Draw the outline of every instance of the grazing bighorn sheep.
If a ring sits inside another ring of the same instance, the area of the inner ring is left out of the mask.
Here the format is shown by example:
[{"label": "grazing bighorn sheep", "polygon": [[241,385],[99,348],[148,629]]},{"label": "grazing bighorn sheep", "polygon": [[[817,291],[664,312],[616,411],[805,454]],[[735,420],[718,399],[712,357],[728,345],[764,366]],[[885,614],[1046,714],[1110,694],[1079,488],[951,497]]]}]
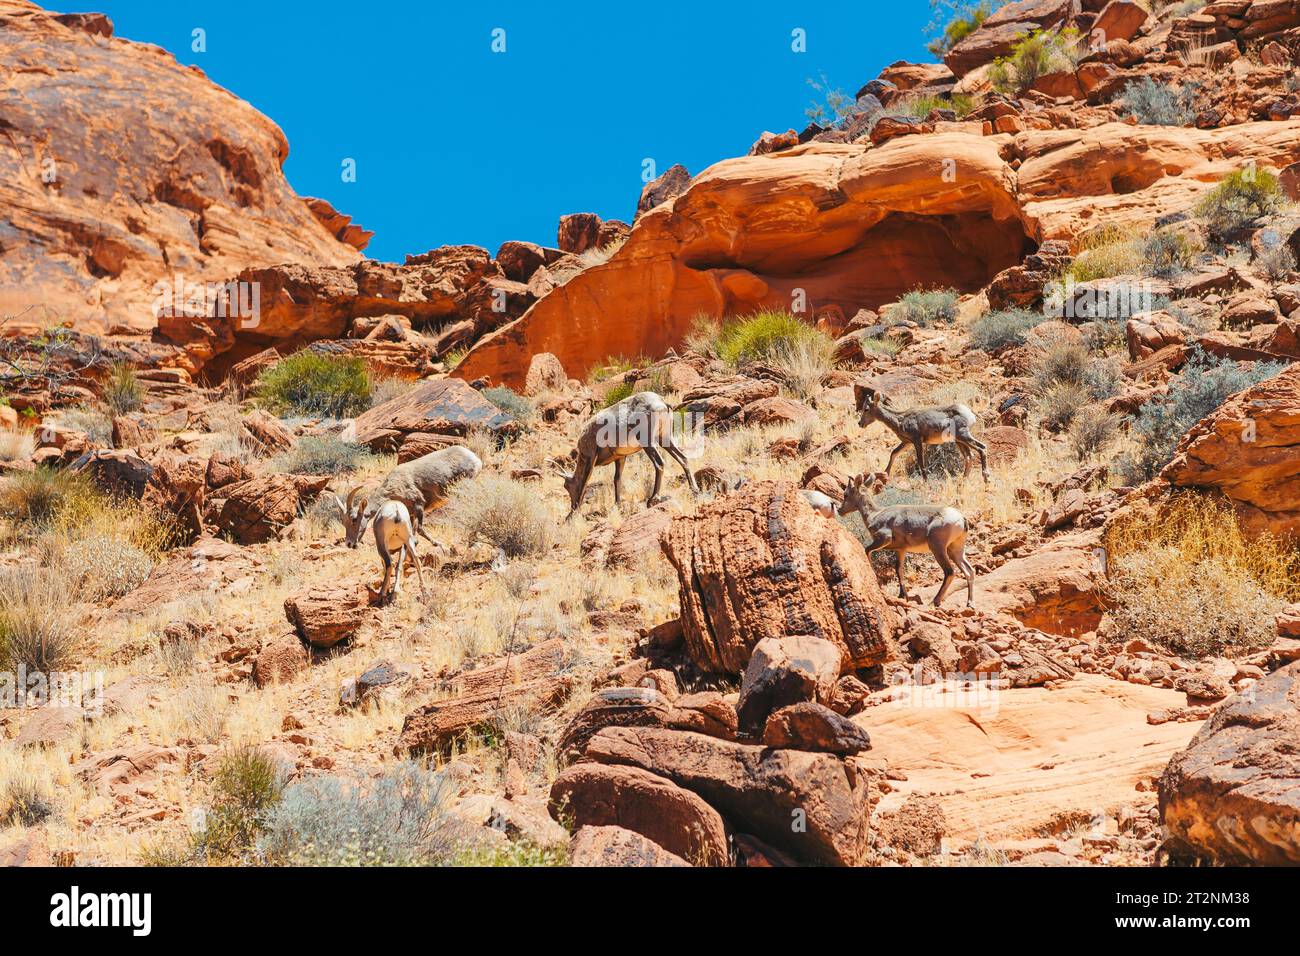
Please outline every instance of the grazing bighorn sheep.
[{"label": "grazing bighorn sheep", "polygon": [[[900,597],[907,598],[905,579],[906,553],[930,550],[944,573],[943,581],[933,601],[935,607],[942,603],[954,580],[954,565],[968,581],[968,604],[973,606],[975,573],[963,550],[968,528],[964,514],[952,507],[928,505],[902,505],[877,509],[872,499],[889,480],[886,473],[857,475],[849,480],[842,505],[836,506],[834,500],[819,492],[804,489],[803,494],[813,508],[827,518],[858,511],[872,540],[866,548],[868,556],[879,550],[895,551]],[[870,491],[866,490],[868,479],[872,482]]]},{"label": "grazing bighorn sheep", "polygon": [[614,495],[616,504],[621,502],[621,482],[625,458],[643,450],[654,467],[655,475],[653,489],[647,501],[647,507],[659,496],[663,477],[664,461],[659,451],[660,447],[681,465],[692,493],[700,492],[685,456],[672,437],[673,412],[665,401],[654,392],[645,391],[633,394],[598,413],[586,422],[577,441],[577,456],[573,473],[564,475],[564,484],[571,500],[571,510],[566,520],[579,510],[594,467],[613,463],[614,467]]},{"label": "grazing bighorn sheep", "polygon": [[373,530],[376,546],[383,565],[384,573],[379,591],[380,603],[388,603],[396,593],[400,593],[402,572],[405,557],[409,557],[414,565],[422,597],[427,595],[422,576],[421,566],[414,547],[415,530],[407,507],[400,500],[383,501],[374,513]]},{"label": "grazing bighorn sheep", "polygon": [[458,481],[478,476],[483,466],[479,457],[466,447],[457,445],[435,451],[395,467],[383,480],[374,494],[363,497],[354,507],[354,499],[360,488],[349,490],[345,503],[336,493],[332,498],[342,514],[345,531],[345,541],[348,547],[355,548],[363,537],[366,529],[381,506],[387,501],[399,501],[405,505],[413,519],[415,531],[429,542],[434,543],[422,526],[425,512],[440,507],[445,503],[450,487]]},{"label": "grazing bighorn sheep", "polygon": [[925,446],[955,443],[964,458],[963,477],[968,477],[972,462],[972,450],[978,454],[984,481],[989,481],[985,444],[971,434],[970,429],[978,419],[965,404],[896,411],[883,404],[881,392],[855,383],[854,389],[856,406],[861,415],[859,425],[864,428],[879,420],[898,437],[900,443],[891,453],[884,473],[889,474],[897,456],[911,444],[914,448],[922,478],[926,479]]}]

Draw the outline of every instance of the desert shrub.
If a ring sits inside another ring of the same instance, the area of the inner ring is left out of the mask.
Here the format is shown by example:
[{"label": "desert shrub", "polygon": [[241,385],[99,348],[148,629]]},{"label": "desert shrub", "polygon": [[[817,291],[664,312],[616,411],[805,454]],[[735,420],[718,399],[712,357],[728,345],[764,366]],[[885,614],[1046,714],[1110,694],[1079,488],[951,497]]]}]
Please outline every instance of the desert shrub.
[{"label": "desert shrub", "polygon": [[155,557],[130,540],[129,536],[114,534],[89,534],[70,541],[62,555],[63,567],[83,598],[96,601],[121,596],[135,589],[147,579],[155,564]]},{"label": "desert shrub", "polygon": [[[370,407],[376,407],[403,395],[411,389],[414,383],[412,381],[395,376],[372,376],[370,382]],[[449,362],[449,367],[454,367],[454,363],[451,363],[446,355],[443,360]]]},{"label": "desert shrub", "polygon": [[1232,395],[1278,373],[1284,366],[1278,363],[1263,362],[1243,367],[1229,359],[1216,358],[1195,346],[1182,372],[1171,382],[1166,395],[1148,402],[1139,408],[1131,429],[1137,444],[1134,450],[1118,462],[1118,471],[1128,484],[1137,484],[1152,478],[1170,461],[1181,438],[1190,428],[1220,406]]},{"label": "desert shrub", "polygon": [[102,397],[106,406],[114,416],[138,410],[142,405],[145,392],[134,371],[128,364],[116,362],[109,366],[108,374],[102,386]]},{"label": "desert shrub", "polygon": [[259,376],[253,391],[259,402],[278,415],[345,417],[356,415],[370,407],[370,381],[365,362],[359,358],[328,356],[304,349],[272,365]]},{"label": "desert shrub", "polygon": [[446,519],[465,534],[467,542],[481,540],[501,550],[510,558],[545,554],[552,542],[554,522],[535,488],[500,476],[484,474],[472,482],[460,482],[453,488],[445,512]]},{"label": "desert shrub", "polygon": [[698,314],[694,319],[683,341],[684,349],[712,358],[718,357],[718,347],[722,330],[722,322],[706,315]]},{"label": "desert shrub", "polygon": [[465,346],[457,346],[443,353],[440,360],[448,370],[454,370],[469,352],[469,348]]},{"label": "desert shrub", "polygon": [[1076,458],[1082,461],[1097,455],[1107,448],[1118,434],[1121,419],[1096,405],[1088,405],[1077,410],[1070,423],[1068,437],[1070,448]]},{"label": "desert shrub", "polygon": [[1134,117],[1140,125],[1185,126],[1194,121],[1195,113],[1192,105],[1195,88],[1192,84],[1184,84],[1176,88],[1171,84],[1159,83],[1149,76],[1126,84],[1123,93],[1122,115]]},{"label": "desert shrub", "polygon": [[497,386],[481,390],[481,395],[497,407],[522,422],[528,421],[532,418],[534,411],[533,403],[527,398],[504,386]]},{"label": "desert shrub", "polygon": [[33,777],[24,775],[9,780],[0,792],[0,825],[25,827],[36,826],[49,818],[55,810],[54,796],[47,785]]},{"label": "desert shrub", "polygon": [[1146,515],[1117,521],[1107,533],[1107,596],[1116,630],[1122,640],[1141,638],[1176,653],[1193,656],[1244,654],[1270,645],[1275,637],[1273,621],[1282,604],[1300,597],[1300,553],[1267,535],[1251,539],[1244,536],[1230,507],[1221,501],[1192,491],[1178,495],[1154,518]]},{"label": "desert shrub", "polygon": [[[964,461],[956,444],[928,445],[925,450],[926,470],[931,479],[936,477],[960,475],[964,468]],[[908,474],[914,477],[919,477],[921,473],[914,449],[907,451],[904,457],[904,466]]]},{"label": "desert shrub", "polygon": [[1034,405],[1043,424],[1054,432],[1068,427],[1079,411],[1091,401],[1091,396],[1086,387],[1078,383],[1069,381],[1057,381],[1048,385],[1035,396]]},{"label": "desert shrub", "polygon": [[58,469],[39,467],[32,471],[13,474],[0,485],[0,514],[25,524],[34,525],[63,520],[70,524],[79,518],[105,506],[107,499],[84,474]]},{"label": "desert shrub", "polygon": [[35,437],[31,429],[17,428],[0,428],[0,462],[13,462],[29,460],[35,449]]},{"label": "desert shrub", "polygon": [[1227,239],[1249,227],[1261,218],[1277,210],[1282,203],[1283,193],[1279,178],[1269,169],[1251,167],[1230,173],[1196,204],[1195,212],[1205,223],[1211,234],[1221,239]]},{"label": "desert shrub", "polygon": [[501,844],[480,845],[469,842],[451,856],[448,865],[458,867],[562,867],[568,865],[568,848],[566,844],[548,847],[538,846],[526,841],[514,841]]},{"label": "desert shrub", "polygon": [[1032,311],[1019,309],[1010,309],[986,314],[971,324],[969,336],[972,347],[991,353],[996,353],[1006,349],[1024,344],[1026,332],[1043,321],[1043,316]]},{"label": "desert shrub", "polygon": [[1274,236],[1265,241],[1256,257],[1256,263],[1268,277],[1274,281],[1281,281],[1297,270],[1297,263],[1296,258],[1289,246],[1282,242],[1280,238]]},{"label": "desert shrub", "polygon": [[204,825],[193,837],[189,855],[195,862],[228,862],[249,858],[272,810],[280,800],[284,791],[285,777],[283,768],[266,752],[251,743],[231,747],[220,755],[212,781],[211,802],[205,814]]},{"label": "desert shrub", "polygon": [[778,348],[773,357],[773,363],[782,374],[787,390],[797,398],[808,400],[821,392],[823,379],[835,368],[835,346],[830,337],[813,328],[813,334],[802,335]]},{"label": "desert shrub", "polygon": [[343,441],[333,436],[315,436],[309,435],[301,438],[288,450],[270,460],[267,466],[271,472],[311,475],[336,475],[353,473],[376,458],[366,446]]},{"label": "desert shrub", "polygon": [[624,381],[612,385],[604,391],[601,403],[601,408],[607,408],[631,396],[635,391],[635,383],[630,381]]},{"label": "desert shrub", "polygon": [[826,337],[814,327],[788,312],[776,310],[765,310],[745,318],[728,320],[721,325],[716,344],[716,355],[729,365],[734,367],[745,361],[774,361],[783,350],[789,350],[796,342]]},{"label": "desert shrub", "polygon": [[1071,277],[1077,284],[1121,275],[1142,274],[1145,266],[1139,237],[1133,232],[1117,227],[1106,227],[1095,231],[1081,241],[1075,257],[1062,278]]},{"label": "desert shrub", "polygon": [[996,60],[990,68],[989,81],[998,92],[1013,95],[1023,94],[1039,77],[1055,72],[1073,70],[1077,65],[1084,51],[1081,47],[1079,32],[1072,27],[1056,32],[1035,31],[1023,37],[1015,44],[1010,55]]},{"label": "desert shrub", "polygon": [[1065,335],[1049,336],[1036,349],[1030,364],[1030,387],[1033,392],[1041,395],[1054,385],[1063,384],[1080,387],[1090,401],[1110,398],[1118,389],[1120,374],[1118,365],[1114,361],[1097,359],[1089,350],[1083,339]]},{"label": "desert shrub", "polygon": [[959,119],[964,118],[978,106],[975,98],[967,94],[953,93],[946,97],[935,95],[912,95],[891,103],[888,112],[917,119],[924,120],[933,110],[949,110],[956,114]]},{"label": "desert shrub", "polygon": [[1126,319],[1099,318],[1080,326],[1083,344],[1088,351],[1097,355],[1106,355],[1126,349]]},{"label": "desert shrub", "polygon": [[1175,230],[1166,228],[1153,231],[1143,239],[1141,247],[1142,258],[1145,264],[1145,272],[1150,275],[1167,278],[1180,274],[1190,268],[1194,261],[1196,249],[1186,236]]},{"label": "desert shrub", "polygon": [[899,305],[888,313],[888,318],[891,323],[910,321],[922,327],[927,327],[941,321],[948,322],[954,321],[958,313],[958,293],[952,289],[942,289],[924,290],[917,289],[907,293],[899,300]]},{"label": "desert shrub", "polygon": [[579,261],[584,268],[589,268],[606,263],[626,242],[626,237],[615,240],[603,246],[588,249],[578,255]]},{"label": "desert shrub", "polygon": [[67,578],[57,570],[23,565],[0,574],[0,663],[6,671],[16,671],[21,664],[28,672],[45,674],[70,670],[77,660],[83,644],[83,634],[73,608],[76,596]]},{"label": "desert shrub", "polygon": [[381,777],[364,783],[344,781],[335,777],[308,779],[291,784],[266,819],[264,831],[259,843],[262,852],[270,862],[298,866],[409,866],[445,863],[457,849],[458,826],[448,817],[448,804],[452,789],[442,775],[432,773],[413,762],[404,761],[385,771]]},{"label": "desert shrub", "polygon": [[864,351],[893,357],[897,355],[903,348],[903,344],[894,339],[871,336],[863,336],[858,339]]},{"label": "desert shrub", "polygon": [[854,98],[846,94],[842,89],[832,86],[823,71],[816,80],[809,78],[805,81],[819,95],[804,112],[810,121],[824,128],[829,128],[839,124],[856,112],[856,104]]},{"label": "desert shrub", "polygon": [[942,58],[945,53],[977,30],[992,13],[1005,4],[1008,0],[979,0],[979,2],[962,2],[962,0],[940,0],[931,4],[937,12],[942,11],[950,14],[951,18],[942,26],[940,34],[926,46],[936,58]]}]

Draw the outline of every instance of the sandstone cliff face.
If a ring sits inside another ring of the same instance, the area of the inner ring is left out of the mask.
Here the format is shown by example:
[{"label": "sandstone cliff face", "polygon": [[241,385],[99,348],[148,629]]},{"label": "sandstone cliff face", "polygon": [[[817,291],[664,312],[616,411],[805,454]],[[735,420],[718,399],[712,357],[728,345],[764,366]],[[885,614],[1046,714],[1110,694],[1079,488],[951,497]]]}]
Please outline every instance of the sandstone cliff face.
[{"label": "sandstone cliff face", "polygon": [[1224,175],[1250,161],[1282,169],[1300,159],[1300,122],[1255,123],[1210,131],[1108,123],[1085,130],[1033,130],[1016,135],[980,136],[980,124],[953,124],[953,130],[901,137],[879,145],[813,143],[784,151],[723,161],[699,174],[684,194],[641,215],[625,245],[606,263],[578,275],[477,345],[456,370],[467,380],[483,376],[516,387],[522,384],[531,353],[551,351],[572,374],[581,374],[609,355],[659,354],[679,343],[697,315],[723,317],[768,307],[798,310],[800,290],[806,302],[805,316],[832,321],[893,300],[912,288],[944,285],[973,292],[1047,239],[1072,239],[1102,225],[1149,225],[1160,216],[1184,210]]},{"label": "sandstone cliff face", "polygon": [[37,327],[69,322],[88,332],[112,327],[145,333],[154,327],[155,281],[224,282],[243,269],[289,262],[341,267],[359,261],[364,237],[324,204],[318,207],[333,231],[294,193],[281,170],[289,148],[280,128],[249,105],[158,47],[111,37],[111,23],[102,16],[61,17],[21,0],[0,0],[0,70],[7,78],[0,99],[0,207],[5,211],[0,233],[0,315],[22,314],[21,322]]}]

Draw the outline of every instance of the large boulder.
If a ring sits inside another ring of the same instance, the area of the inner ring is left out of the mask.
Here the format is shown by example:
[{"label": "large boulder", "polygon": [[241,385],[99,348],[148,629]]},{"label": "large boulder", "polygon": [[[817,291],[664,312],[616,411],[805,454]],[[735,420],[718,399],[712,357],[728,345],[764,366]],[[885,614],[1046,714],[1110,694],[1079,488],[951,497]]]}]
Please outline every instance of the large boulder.
[{"label": "large boulder", "polygon": [[486,376],[497,382],[521,388],[531,354],[553,352],[570,375],[581,377],[611,354],[659,355],[681,344],[699,314],[715,318],[789,306],[797,288],[822,310],[835,306],[847,317],[895,301],[912,288],[950,286],[973,293],[1047,240],[1075,240],[1102,222],[1142,230],[1162,215],[1183,212],[1218,180],[1249,162],[1280,169],[1300,161],[1300,121],[1245,123],[1207,131],[1111,123],[1080,129],[1031,129],[1018,136],[1012,151],[1001,136],[975,136],[955,130],[899,137],[884,144],[809,143],[772,154],[724,160],[696,176],[682,195],[641,214],[627,242],[605,263],[585,270],[532,305],[526,314],[480,340],[453,373],[470,381]]},{"label": "large boulder", "polygon": [[330,482],[329,476],[316,477],[271,473],[236,482],[221,488],[219,497],[212,495],[209,511],[211,523],[225,535],[240,544],[253,544],[275,539],[297,518],[306,503],[320,494]]},{"label": "large boulder", "polygon": [[362,583],[326,583],[308,587],[286,598],[284,605],[285,616],[301,637],[315,647],[330,648],[342,641],[353,637],[375,618],[371,593]]},{"label": "large boulder", "polygon": [[638,833],[679,857],[698,865],[728,865],[730,857],[726,827],[721,816],[700,796],[659,775],[637,767],[583,763],[567,768],[558,775],[551,788],[551,812],[556,818],[578,828],[589,826],[617,826]]},{"label": "large boulder", "polygon": [[473,427],[496,431],[512,422],[511,417],[462,380],[448,378],[428,381],[406,391],[400,395],[363,413],[354,421],[355,441],[377,450],[391,450],[399,446],[406,435],[413,433],[432,433],[463,436]]},{"label": "large boulder", "polygon": [[982,608],[1012,615],[1026,625],[1053,634],[1076,635],[1095,630],[1101,620],[1103,579],[1099,532],[1093,530],[1057,537],[1026,556],[1009,560],[977,581],[977,601]]},{"label": "large boulder", "polygon": [[739,732],[752,737],[760,736],[770,713],[780,708],[804,702],[827,703],[832,699],[837,680],[840,675],[841,655],[839,649],[828,641],[808,636],[793,636],[784,638],[766,638],[755,645],[742,679],[737,707]]},{"label": "large boulder", "polygon": [[1017,0],[998,9],[987,18],[980,27],[952,47],[944,56],[944,64],[959,78],[972,71],[1010,53],[1020,38],[1036,30],[1053,27],[1080,11],[1079,0]]},{"label": "large boulder", "polygon": [[1181,440],[1175,457],[1161,472],[1160,478],[1176,488],[1213,489],[1228,497],[1245,527],[1256,532],[1269,531],[1279,536],[1300,537],[1300,365],[1291,365],[1279,374],[1236,395],[1196,425]]},{"label": "large boulder", "polygon": [[636,767],[667,778],[701,796],[739,830],[753,834],[806,863],[824,865],[855,865],[861,861],[868,840],[869,805],[867,779],[855,764],[827,754],[745,745],[699,734],[652,728],[615,727],[602,730],[587,744],[587,758],[595,762]]},{"label": "large boulder", "polygon": [[689,867],[689,863],[638,833],[616,826],[584,826],[575,833],[570,846],[570,864],[575,867]]},{"label": "large boulder", "polygon": [[1223,864],[1300,865],[1300,686],[1299,661],[1282,668],[1221,705],[1184,750],[1174,755],[1159,782],[1159,804],[1171,851]]},{"label": "large boulder", "polygon": [[863,547],[836,522],[828,522],[815,513],[794,484],[764,480],[746,486],[737,493],[702,506],[696,514],[674,518],[664,548],[677,573],[686,647],[695,664],[708,672],[743,674],[755,646],[766,638],[808,637],[828,641],[840,652],[842,668],[870,666],[891,657],[898,616],[884,598]]},{"label": "large boulder", "polygon": [[0,263],[0,315],[26,315],[41,328],[68,320],[84,331],[124,330],[146,335],[154,328],[161,287],[171,294],[178,284],[204,289],[248,267],[290,262],[343,266],[360,260],[358,249],[331,234],[290,186],[282,168],[289,146],[277,125],[250,105],[155,46],[112,37],[112,22],[97,14],[97,31],[77,28],[72,21],[28,3],[5,0],[0,70],[8,79],[4,128],[8,146],[0,156],[0,208],[6,209],[5,251]]}]

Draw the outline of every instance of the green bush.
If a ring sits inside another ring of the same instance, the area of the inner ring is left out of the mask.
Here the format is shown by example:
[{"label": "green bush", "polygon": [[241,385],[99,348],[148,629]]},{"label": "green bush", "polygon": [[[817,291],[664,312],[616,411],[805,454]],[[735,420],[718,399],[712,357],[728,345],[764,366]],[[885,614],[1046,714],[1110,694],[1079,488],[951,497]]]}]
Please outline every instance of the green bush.
[{"label": "green bush", "polygon": [[813,339],[824,334],[789,312],[773,310],[765,310],[746,318],[729,320],[723,323],[719,329],[715,349],[719,358],[732,367],[746,361],[773,361],[794,343],[803,339]]},{"label": "green bush", "polygon": [[605,390],[602,402],[602,408],[607,408],[629,397],[634,394],[635,386],[633,382],[624,381],[613,385]]},{"label": "green bush", "polygon": [[110,366],[108,375],[102,387],[102,397],[110,412],[115,416],[138,410],[142,405],[145,391],[132,368],[125,363],[115,362]]},{"label": "green bush", "polygon": [[1196,118],[1192,103],[1196,87],[1191,84],[1184,84],[1177,88],[1170,84],[1159,83],[1149,76],[1126,84],[1123,93],[1122,115],[1134,117],[1138,123],[1143,125],[1186,126]]},{"label": "green bush", "polygon": [[263,372],[256,384],[254,391],[259,402],[278,415],[337,417],[353,416],[370,408],[370,381],[365,362],[359,358],[329,356],[304,350],[278,362]]},{"label": "green bush", "polygon": [[1195,212],[1204,222],[1212,235],[1222,240],[1230,238],[1251,226],[1261,218],[1276,211],[1282,205],[1283,193],[1279,178],[1271,170],[1251,167],[1233,172],[1223,179],[1196,204]]},{"label": "green bush", "polygon": [[193,838],[192,855],[197,861],[214,862],[238,860],[249,856],[272,810],[281,799],[285,784],[284,772],[274,759],[253,744],[234,746],[220,757],[213,779],[211,805],[206,814],[205,825]]},{"label": "green bush", "polygon": [[1127,484],[1137,484],[1151,479],[1170,461],[1181,438],[1192,426],[1222,405],[1230,396],[1280,372],[1285,367],[1282,363],[1261,362],[1242,368],[1235,361],[1213,357],[1195,345],[1182,371],[1171,383],[1165,396],[1150,401],[1139,408],[1131,430],[1138,447],[1119,462],[1119,472]]},{"label": "green bush", "polygon": [[951,13],[953,17],[943,26],[941,34],[928,44],[929,51],[937,58],[942,58],[944,54],[979,28],[992,13],[1005,4],[1009,0],[980,0],[974,3],[957,0],[932,0],[932,6],[937,10],[945,9]]},{"label": "green bush", "polygon": [[1037,312],[1019,309],[1011,309],[987,314],[974,322],[971,326],[969,336],[972,347],[990,353],[996,353],[1006,349],[1024,344],[1026,333],[1044,320]]},{"label": "green bush", "polygon": [[907,293],[900,299],[899,306],[888,314],[890,321],[911,321],[922,327],[930,326],[940,321],[951,322],[957,317],[958,293],[952,289],[934,289],[932,290],[915,290]]},{"label": "green bush", "polygon": [[1055,72],[1073,70],[1077,65],[1082,55],[1079,32],[1072,27],[1057,32],[1035,31],[1022,37],[1015,45],[1010,55],[996,60],[990,68],[989,79],[993,87],[1004,94],[1019,95],[1028,90],[1039,77]]}]

